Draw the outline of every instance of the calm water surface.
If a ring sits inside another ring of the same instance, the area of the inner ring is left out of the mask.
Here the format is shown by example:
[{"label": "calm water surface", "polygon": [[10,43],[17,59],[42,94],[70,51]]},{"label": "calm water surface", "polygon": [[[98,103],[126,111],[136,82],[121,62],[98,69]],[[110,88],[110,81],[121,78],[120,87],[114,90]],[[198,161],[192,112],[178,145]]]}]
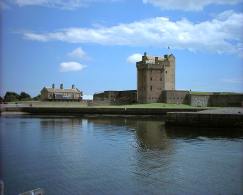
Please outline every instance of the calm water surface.
[{"label": "calm water surface", "polygon": [[45,190],[46,194],[56,195],[87,194],[243,194],[243,138],[242,133],[227,133],[229,129],[224,131],[211,129],[165,128],[163,122],[155,120],[120,118],[112,119],[92,118],[88,119],[80,118],[13,116],[1,116],[0,121],[1,178],[5,183],[5,194],[10,195],[41,187]]}]

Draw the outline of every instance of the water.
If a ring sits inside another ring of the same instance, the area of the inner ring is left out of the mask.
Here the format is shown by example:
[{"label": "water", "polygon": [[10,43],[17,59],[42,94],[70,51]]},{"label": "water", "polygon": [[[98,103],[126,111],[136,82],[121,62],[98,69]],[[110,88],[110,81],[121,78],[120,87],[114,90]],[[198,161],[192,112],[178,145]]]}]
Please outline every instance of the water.
[{"label": "water", "polygon": [[5,194],[15,194],[37,188],[44,188],[46,194],[65,194],[70,195],[75,194],[242,194],[243,172],[243,140],[242,131],[237,131],[229,134],[229,130],[174,128],[165,128],[163,121],[155,120],[120,118],[89,118],[35,117],[25,116],[5,117],[1,116],[0,121],[1,177],[5,183]]}]

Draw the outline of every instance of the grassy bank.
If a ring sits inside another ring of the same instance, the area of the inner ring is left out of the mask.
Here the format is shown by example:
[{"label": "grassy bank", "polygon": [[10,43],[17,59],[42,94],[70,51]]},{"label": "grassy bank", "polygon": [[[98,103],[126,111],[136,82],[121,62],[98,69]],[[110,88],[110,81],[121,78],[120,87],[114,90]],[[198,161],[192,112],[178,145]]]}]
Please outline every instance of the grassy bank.
[{"label": "grassy bank", "polygon": [[87,104],[79,102],[59,102],[43,101],[20,101],[16,102],[12,102],[8,104],[22,105],[24,106],[39,107],[87,107]]},{"label": "grassy bank", "polygon": [[92,106],[88,106],[87,103],[75,102],[51,102],[45,101],[47,102],[37,101],[21,101],[17,102],[12,102],[8,104],[14,106],[18,107],[21,106],[41,107],[61,107],[80,108],[161,108],[196,108],[189,105],[183,104],[176,104],[158,103],[138,104],[124,105],[103,105],[97,106],[99,105]]},{"label": "grassy bank", "polygon": [[102,107],[106,108],[104,107],[113,108],[161,108],[159,109],[164,108],[195,108],[189,105],[181,104],[174,104],[158,103],[149,103],[147,104],[139,104],[123,105],[118,105],[102,106],[94,106],[97,107],[102,108]]}]

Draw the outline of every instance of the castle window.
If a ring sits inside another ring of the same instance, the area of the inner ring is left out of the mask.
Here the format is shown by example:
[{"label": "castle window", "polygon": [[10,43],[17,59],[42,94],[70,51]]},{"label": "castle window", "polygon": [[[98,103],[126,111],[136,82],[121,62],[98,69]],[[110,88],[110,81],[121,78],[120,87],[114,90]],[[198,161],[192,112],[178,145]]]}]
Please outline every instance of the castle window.
[{"label": "castle window", "polygon": [[162,81],[162,78],[160,78],[160,81]]},{"label": "castle window", "polygon": [[150,79],[152,82],[152,77]]},{"label": "castle window", "polygon": [[152,91],[152,86],[150,86],[150,90]]},{"label": "castle window", "polygon": [[167,74],[167,70],[165,73]]}]

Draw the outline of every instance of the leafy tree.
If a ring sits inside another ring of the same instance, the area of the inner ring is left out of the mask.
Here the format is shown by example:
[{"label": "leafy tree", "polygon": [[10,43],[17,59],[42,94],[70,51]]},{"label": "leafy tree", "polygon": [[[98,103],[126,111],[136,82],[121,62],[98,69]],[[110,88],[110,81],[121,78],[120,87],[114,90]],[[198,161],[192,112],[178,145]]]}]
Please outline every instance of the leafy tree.
[{"label": "leafy tree", "polygon": [[5,96],[4,97],[4,101],[8,102],[17,101],[21,98],[20,97],[17,93],[13,92],[6,92]]},{"label": "leafy tree", "polygon": [[36,101],[37,101],[41,100],[41,95],[39,94],[32,99]]},{"label": "leafy tree", "polygon": [[19,99],[23,101],[26,101],[31,100],[31,96],[25,92],[21,92],[20,95]]},{"label": "leafy tree", "polygon": [[3,99],[0,95],[0,102],[3,102]]}]

